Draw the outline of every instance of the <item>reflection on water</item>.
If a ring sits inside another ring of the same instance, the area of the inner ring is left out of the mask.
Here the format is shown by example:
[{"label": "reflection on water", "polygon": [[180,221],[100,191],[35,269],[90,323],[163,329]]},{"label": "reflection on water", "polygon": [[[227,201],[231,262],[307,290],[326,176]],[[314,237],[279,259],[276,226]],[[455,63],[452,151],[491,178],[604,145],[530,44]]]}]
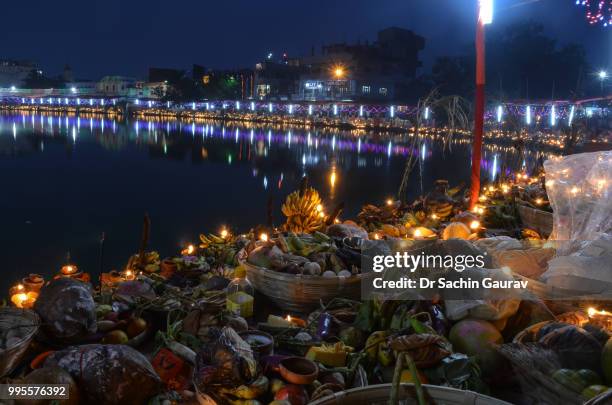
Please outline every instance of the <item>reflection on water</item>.
[{"label": "reflection on water", "polygon": [[[354,216],[365,202],[380,203],[397,191],[406,156],[414,152],[420,159],[413,171],[409,191],[413,197],[427,190],[437,178],[447,178],[452,185],[469,180],[471,142],[466,139],[454,139],[445,152],[439,135],[428,135],[418,150],[411,150],[411,135],[343,132],[338,130],[287,128],[216,122],[117,121],[95,117],[0,114],[0,168],[3,174],[3,192],[0,197],[3,233],[0,241],[5,257],[6,286],[20,275],[29,272],[51,273],[58,269],[68,251],[79,266],[96,275],[101,265],[106,269],[121,267],[128,256],[137,249],[143,212],[148,212],[152,220],[151,245],[165,255],[173,254],[203,231],[214,231],[223,226],[241,230],[266,221],[267,204],[271,198],[276,209],[274,222],[281,223],[280,205],[287,194],[295,189],[303,175],[307,175],[329,206],[345,202],[344,217]],[[528,170],[535,165],[538,157],[533,153],[506,146],[486,145],[482,162],[483,176],[492,179],[523,167]],[[104,252],[100,260],[100,234],[106,234]]]}]

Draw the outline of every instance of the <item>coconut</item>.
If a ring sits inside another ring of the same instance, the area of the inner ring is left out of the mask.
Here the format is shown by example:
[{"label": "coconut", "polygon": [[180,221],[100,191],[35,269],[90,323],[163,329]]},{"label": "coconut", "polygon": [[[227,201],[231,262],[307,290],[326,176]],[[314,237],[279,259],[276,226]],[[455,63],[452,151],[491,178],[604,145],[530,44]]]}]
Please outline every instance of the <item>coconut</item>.
[{"label": "coconut", "polygon": [[463,353],[471,356],[475,356],[483,371],[484,376],[488,373],[494,374],[499,368],[502,362],[501,356],[494,350],[493,345],[503,343],[503,338],[499,331],[490,323],[482,320],[472,319],[464,319],[453,326],[450,332],[449,337],[455,351]]},{"label": "coconut", "polygon": [[443,230],[442,235],[442,239],[446,240],[451,239],[468,239],[471,233],[470,229],[464,224],[460,222],[452,222]]}]

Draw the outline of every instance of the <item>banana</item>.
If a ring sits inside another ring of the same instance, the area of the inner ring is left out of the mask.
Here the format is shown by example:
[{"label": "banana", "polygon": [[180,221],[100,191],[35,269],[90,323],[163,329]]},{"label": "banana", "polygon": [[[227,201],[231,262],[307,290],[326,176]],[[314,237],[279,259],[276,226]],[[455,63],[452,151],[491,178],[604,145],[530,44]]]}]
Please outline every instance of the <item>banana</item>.
[{"label": "banana", "polygon": [[386,340],[386,331],[376,331],[371,334],[366,341],[365,347],[367,356],[370,363],[374,363],[377,358],[378,351],[380,344]]}]

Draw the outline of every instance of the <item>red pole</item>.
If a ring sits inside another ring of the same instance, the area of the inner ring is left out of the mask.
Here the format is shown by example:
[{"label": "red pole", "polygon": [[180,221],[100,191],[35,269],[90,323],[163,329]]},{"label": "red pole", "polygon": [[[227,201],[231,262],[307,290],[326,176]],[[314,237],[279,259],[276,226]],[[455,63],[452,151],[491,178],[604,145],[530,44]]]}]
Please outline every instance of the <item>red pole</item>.
[{"label": "red pole", "polygon": [[475,104],[474,129],[474,135],[472,155],[471,186],[469,209],[471,209],[476,205],[480,192],[480,167],[484,120],[485,90],[485,40],[484,23],[478,17],[476,33],[476,81]]}]

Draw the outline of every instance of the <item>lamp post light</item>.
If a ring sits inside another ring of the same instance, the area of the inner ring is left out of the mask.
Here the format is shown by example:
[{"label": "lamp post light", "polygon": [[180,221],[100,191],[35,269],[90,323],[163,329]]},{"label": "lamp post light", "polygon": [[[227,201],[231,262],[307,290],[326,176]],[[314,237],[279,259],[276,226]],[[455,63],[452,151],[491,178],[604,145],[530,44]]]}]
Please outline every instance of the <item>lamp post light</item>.
[{"label": "lamp post light", "polygon": [[604,95],[604,81],[608,78],[608,74],[607,71],[603,70],[600,70],[597,75],[600,81],[600,85],[602,96]]},{"label": "lamp post light", "polygon": [[480,164],[482,148],[482,142],[484,127],[485,82],[485,25],[492,23],[493,15],[493,0],[478,0],[478,16],[476,30],[476,90],[475,97],[474,138],[472,154],[471,186],[470,197],[470,210],[477,204],[480,191]]}]

